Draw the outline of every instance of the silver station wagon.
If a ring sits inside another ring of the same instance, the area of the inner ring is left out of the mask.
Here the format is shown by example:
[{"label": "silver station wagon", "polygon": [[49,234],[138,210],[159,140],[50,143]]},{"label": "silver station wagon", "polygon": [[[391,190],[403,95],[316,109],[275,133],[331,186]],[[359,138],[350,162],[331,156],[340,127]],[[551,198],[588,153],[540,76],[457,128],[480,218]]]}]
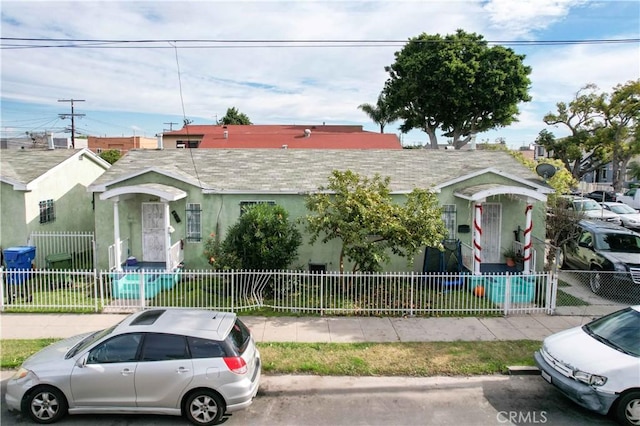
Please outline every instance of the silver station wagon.
[{"label": "silver station wagon", "polygon": [[261,375],[261,361],[259,352],[249,330],[233,313],[224,313],[204,310],[154,309],[132,314],[111,328],[74,337],[54,343],[27,359],[8,383],[5,401],[10,411],[19,411],[38,423],[53,423],[67,414],[107,413],[114,414],[158,414],[184,416],[195,425],[212,425],[220,422],[223,414],[247,408],[257,392]]}]

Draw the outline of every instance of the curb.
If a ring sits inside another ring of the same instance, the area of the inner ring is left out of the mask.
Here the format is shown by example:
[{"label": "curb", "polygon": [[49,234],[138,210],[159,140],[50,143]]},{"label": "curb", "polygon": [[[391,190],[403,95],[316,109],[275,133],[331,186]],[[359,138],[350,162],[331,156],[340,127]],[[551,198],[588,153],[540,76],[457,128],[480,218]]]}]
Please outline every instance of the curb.
[{"label": "curb", "polygon": [[540,371],[537,367],[533,366],[509,366],[508,369],[508,374],[511,375],[540,375]]}]

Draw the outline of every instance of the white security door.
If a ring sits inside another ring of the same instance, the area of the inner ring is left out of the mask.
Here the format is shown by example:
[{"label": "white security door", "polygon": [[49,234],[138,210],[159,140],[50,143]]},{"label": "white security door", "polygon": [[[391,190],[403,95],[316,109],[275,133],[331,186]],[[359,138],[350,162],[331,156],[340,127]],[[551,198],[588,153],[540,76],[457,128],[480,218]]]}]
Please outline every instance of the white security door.
[{"label": "white security door", "polygon": [[501,209],[502,205],[498,203],[484,203],[482,206],[482,254],[481,258],[483,263],[501,263],[501,252],[500,248],[501,238]]},{"label": "white security door", "polygon": [[164,205],[161,203],[142,203],[142,249],[143,261],[150,262],[165,262],[165,241],[164,218]]}]

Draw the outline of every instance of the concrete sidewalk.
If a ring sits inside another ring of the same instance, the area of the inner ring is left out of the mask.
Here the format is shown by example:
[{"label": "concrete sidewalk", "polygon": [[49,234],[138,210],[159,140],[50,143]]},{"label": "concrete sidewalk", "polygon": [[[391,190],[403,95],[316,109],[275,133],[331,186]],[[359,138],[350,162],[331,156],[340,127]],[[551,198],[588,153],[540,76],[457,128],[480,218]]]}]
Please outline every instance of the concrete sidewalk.
[{"label": "concrete sidewalk", "polygon": [[[401,342],[518,340],[522,339],[541,340],[551,334],[574,326],[581,325],[614,309],[603,309],[599,311],[584,310],[566,315],[551,316],[540,314],[503,317],[445,317],[433,318],[411,317],[407,318],[385,317],[275,317],[241,316],[258,342],[330,342],[337,343],[360,342]],[[122,320],[127,315],[121,314],[35,314],[1,313],[0,317],[1,329],[0,339],[63,338],[108,327]]]}]

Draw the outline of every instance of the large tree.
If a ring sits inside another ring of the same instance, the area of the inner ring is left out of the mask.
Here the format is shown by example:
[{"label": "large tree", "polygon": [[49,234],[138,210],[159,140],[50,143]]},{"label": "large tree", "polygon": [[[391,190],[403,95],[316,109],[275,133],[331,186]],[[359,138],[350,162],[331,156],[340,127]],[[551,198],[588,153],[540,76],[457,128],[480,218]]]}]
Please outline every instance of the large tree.
[{"label": "large tree", "polygon": [[247,115],[238,111],[235,107],[232,107],[227,109],[225,116],[220,120],[220,124],[227,125],[251,125],[252,123]]},{"label": "large tree", "polygon": [[440,247],[447,234],[436,195],[430,191],[415,189],[408,195],[403,206],[393,201],[389,187],[390,179],[376,175],[372,178],[363,177],[351,171],[342,172],[335,170],[329,178],[329,184],[306,198],[306,206],[310,213],[306,216],[308,230],[311,236],[311,244],[319,239],[324,243],[340,238],[342,245],[339,257],[340,271],[343,272],[345,259],[353,262],[353,271],[365,271],[372,272],[381,270],[383,264],[390,260],[390,253],[405,257],[411,262],[416,252],[425,246]]},{"label": "large tree", "polygon": [[365,112],[371,120],[380,126],[380,133],[384,133],[384,129],[386,125],[398,119],[397,113],[387,101],[384,92],[378,96],[376,104],[374,105],[367,103],[359,105],[358,108]]},{"label": "large tree", "polygon": [[625,173],[629,162],[635,155],[640,154],[640,80],[631,81],[623,85],[617,85],[611,95],[599,106],[603,113],[605,127],[596,133],[596,139],[602,143],[607,144],[611,147],[612,177],[612,185],[616,192],[621,192],[624,183]]},{"label": "large tree", "polygon": [[616,86],[611,94],[601,93],[595,85],[589,84],[580,89],[569,103],[562,102],[556,103],[557,111],[544,116],[543,120],[546,124],[556,126],[561,125],[571,132],[568,136],[558,139],[549,130],[542,130],[536,141],[557,158],[561,160],[574,177],[579,180],[589,173],[594,172],[612,161],[613,170],[613,185],[616,191],[621,191],[624,172],[630,159],[640,152],[640,137],[638,130],[640,119],[640,80]]},{"label": "large tree", "polygon": [[529,76],[531,69],[523,63],[524,55],[517,55],[511,49],[500,46],[489,47],[483,36],[458,30],[456,34],[444,36],[423,34],[409,40],[402,50],[395,53],[395,62],[384,69],[390,74],[385,84],[384,92],[391,106],[404,121],[400,128],[404,133],[416,128],[422,130],[429,136],[431,148],[438,148],[437,131],[439,130],[450,139],[457,150],[465,145],[478,133],[495,128],[506,126],[517,120],[518,103],[531,100],[528,91],[530,84]]}]

